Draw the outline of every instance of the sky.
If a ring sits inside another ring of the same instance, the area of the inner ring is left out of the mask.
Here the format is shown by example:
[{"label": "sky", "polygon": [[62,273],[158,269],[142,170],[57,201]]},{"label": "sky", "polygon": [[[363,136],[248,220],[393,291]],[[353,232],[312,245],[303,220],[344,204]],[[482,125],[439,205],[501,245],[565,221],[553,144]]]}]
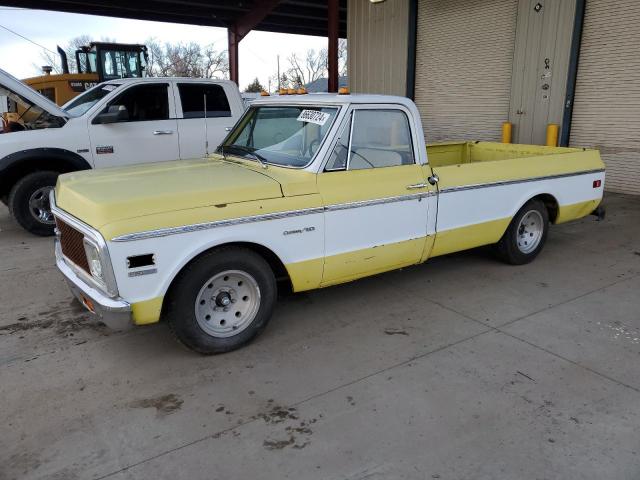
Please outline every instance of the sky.
[{"label": "sky", "polygon": [[[104,38],[114,39],[121,43],[144,43],[149,37],[154,37],[161,42],[186,43],[193,41],[205,45],[213,43],[218,50],[227,50],[227,29],[220,28],[124,19],[117,18],[5,7],[0,7],[0,24],[55,52],[57,45],[64,47],[72,38],[86,34],[97,40]],[[256,76],[266,88],[269,77],[274,76],[277,70],[277,55],[280,55],[281,70],[287,67],[286,58],[293,53],[303,54],[309,49],[318,50],[327,46],[327,38],[253,31],[240,42],[239,53],[239,66],[240,86],[243,90]],[[41,48],[15,35],[0,27],[0,67],[20,79],[41,74],[40,67],[43,63]]]}]

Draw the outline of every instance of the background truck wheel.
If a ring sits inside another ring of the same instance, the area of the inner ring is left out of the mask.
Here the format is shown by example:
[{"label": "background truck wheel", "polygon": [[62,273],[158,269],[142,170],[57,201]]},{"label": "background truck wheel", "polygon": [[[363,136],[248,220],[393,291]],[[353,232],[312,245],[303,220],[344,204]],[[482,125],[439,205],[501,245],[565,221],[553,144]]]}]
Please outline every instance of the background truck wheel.
[{"label": "background truck wheel", "polygon": [[192,350],[204,354],[224,353],[239,348],[251,340],[265,328],[272,314],[276,302],[277,290],[275,277],[269,265],[262,257],[251,250],[233,247],[223,247],[207,253],[185,268],[176,281],[169,295],[166,313],[169,326],[179,341]]},{"label": "background truck wheel", "polygon": [[41,171],[29,174],[18,181],[13,187],[9,195],[8,204],[11,214],[21,226],[31,233],[42,236],[53,236],[55,224],[54,219],[50,209],[49,194],[55,186],[59,173],[52,171]]},{"label": "background truck wheel", "polygon": [[514,265],[521,265],[531,262],[539,253],[542,249],[546,241],[549,227],[549,223],[548,212],[544,204],[538,200],[530,200],[521,209],[512,220],[507,230],[501,239],[496,245],[496,253],[504,262]]}]

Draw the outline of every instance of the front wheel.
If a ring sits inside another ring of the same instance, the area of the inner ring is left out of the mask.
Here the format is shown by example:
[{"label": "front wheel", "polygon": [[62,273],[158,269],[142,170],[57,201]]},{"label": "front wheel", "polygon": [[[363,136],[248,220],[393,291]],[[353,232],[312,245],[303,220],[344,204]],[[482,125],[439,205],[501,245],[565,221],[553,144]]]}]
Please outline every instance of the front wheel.
[{"label": "front wheel", "polygon": [[277,289],[275,277],[268,263],[259,255],[251,250],[233,247],[223,247],[204,254],[181,272],[169,295],[166,316],[171,329],[179,341],[192,350],[205,354],[223,353],[236,349],[246,344],[263,330],[271,317],[277,297]]},{"label": "front wheel", "polygon": [[549,221],[548,212],[544,204],[539,200],[534,199],[526,203],[520,210],[512,220],[506,232],[496,246],[496,252],[501,259],[507,263],[514,265],[521,265],[531,262],[541,251],[546,241],[549,227]]},{"label": "front wheel", "polygon": [[55,186],[59,173],[52,171],[32,172],[20,179],[11,190],[8,200],[8,206],[11,214],[24,229],[36,235],[45,236],[54,235],[55,222],[50,206],[49,195]]}]

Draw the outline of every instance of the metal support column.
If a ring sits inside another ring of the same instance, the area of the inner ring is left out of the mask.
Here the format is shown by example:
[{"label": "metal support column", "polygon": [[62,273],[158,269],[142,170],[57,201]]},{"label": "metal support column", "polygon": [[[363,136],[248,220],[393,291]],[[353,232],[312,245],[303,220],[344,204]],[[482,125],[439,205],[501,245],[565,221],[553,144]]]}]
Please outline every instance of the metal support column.
[{"label": "metal support column", "polygon": [[233,27],[227,28],[228,32],[228,53],[229,69],[230,79],[234,82],[239,85],[238,51],[238,47],[239,41],[237,31],[234,25]]},{"label": "metal support column", "polygon": [[338,43],[339,21],[339,0],[328,0],[328,92],[337,92],[339,84],[338,74]]}]

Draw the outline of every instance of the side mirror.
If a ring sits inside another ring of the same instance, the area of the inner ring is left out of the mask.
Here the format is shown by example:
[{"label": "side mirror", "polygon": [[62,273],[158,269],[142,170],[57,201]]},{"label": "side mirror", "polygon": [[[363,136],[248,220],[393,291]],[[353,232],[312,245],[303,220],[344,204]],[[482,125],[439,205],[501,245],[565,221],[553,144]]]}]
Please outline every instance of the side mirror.
[{"label": "side mirror", "polygon": [[101,113],[94,118],[93,124],[108,124],[113,123],[124,122],[129,120],[129,115],[126,106],[122,105],[111,105],[106,112]]}]

